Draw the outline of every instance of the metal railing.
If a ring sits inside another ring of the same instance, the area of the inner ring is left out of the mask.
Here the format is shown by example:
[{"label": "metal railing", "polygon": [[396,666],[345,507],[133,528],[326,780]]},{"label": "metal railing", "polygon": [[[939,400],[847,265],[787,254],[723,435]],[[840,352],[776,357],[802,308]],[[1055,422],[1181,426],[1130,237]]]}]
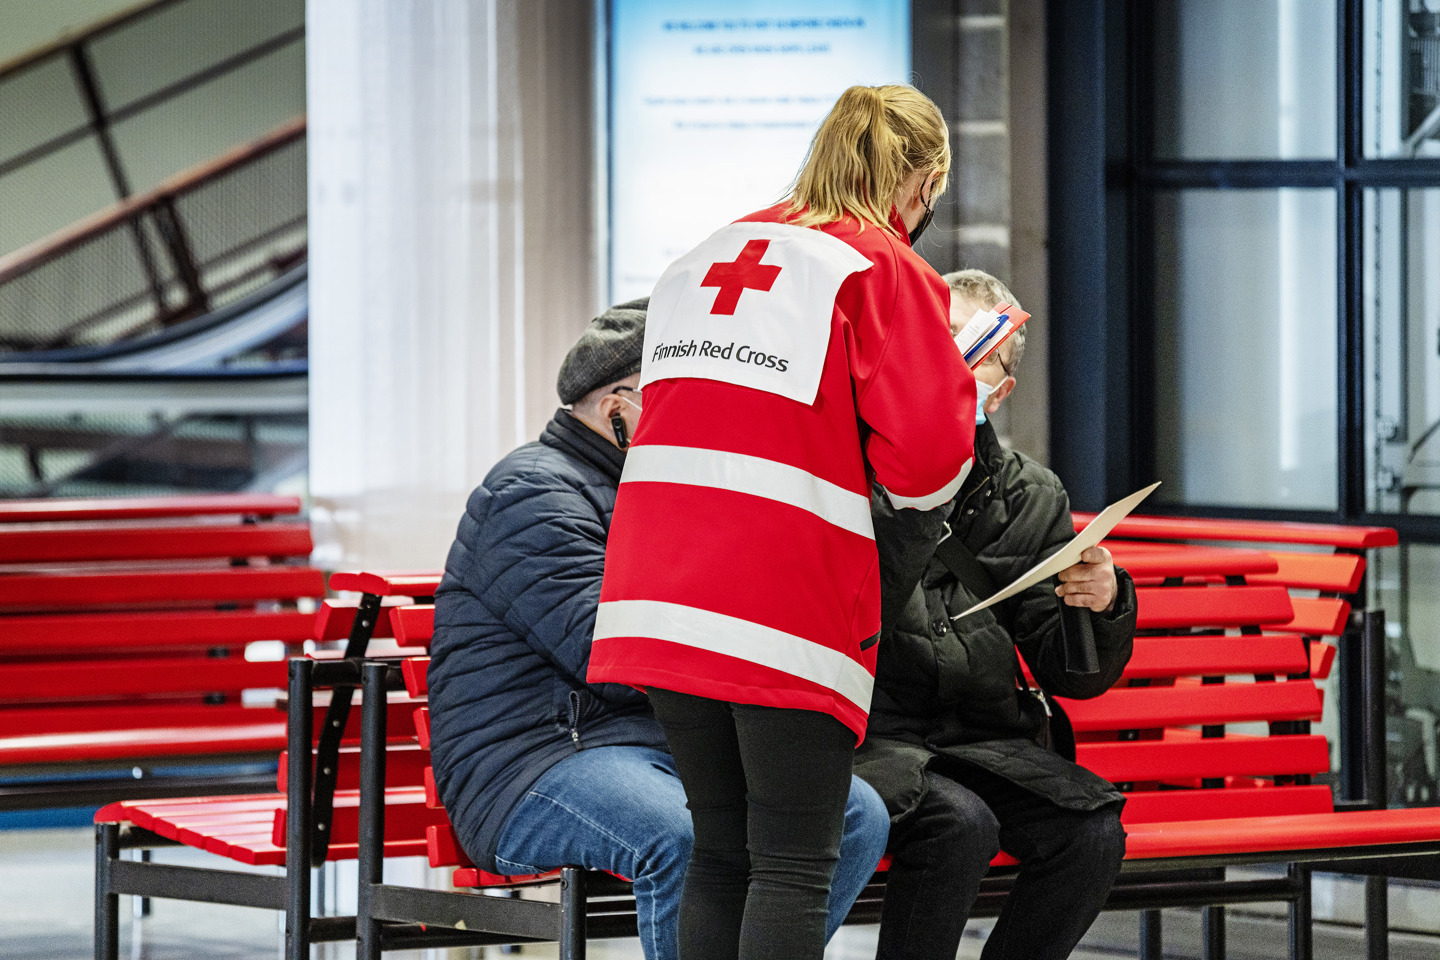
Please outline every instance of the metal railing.
[{"label": "metal railing", "polygon": [[[0,113],[13,121],[0,125],[0,193],[8,188],[12,226],[27,202],[37,229],[8,238],[16,245],[96,208],[93,202],[48,221],[42,199],[108,192],[115,205],[0,258],[0,351],[27,351],[102,344],[165,327],[233,300],[305,254],[304,120],[293,120],[255,141],[152,187],[164,174],[254,133],[303,107],[303,81],[293,82],[304,41],[303,0],[153,0],[0,67]],[[257,94],[233,115],[224,112],[239,89],[251,89],[280,71],[286,96],[273,102]]]},{"label": "metal railing", "polygon": [[109,342],[164,328],[240,298],[306,258],[305,121],[302,117],[149,190],[128,198],[45,239],[0,258],[0,350],[36,351]]}]

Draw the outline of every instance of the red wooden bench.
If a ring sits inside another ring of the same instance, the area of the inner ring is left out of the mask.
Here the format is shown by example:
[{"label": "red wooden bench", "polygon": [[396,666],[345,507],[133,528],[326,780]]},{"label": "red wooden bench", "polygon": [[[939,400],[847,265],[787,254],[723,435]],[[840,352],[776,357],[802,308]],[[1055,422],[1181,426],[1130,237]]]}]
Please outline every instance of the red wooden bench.
[{"label": "red wooden bench", "polygon": [[[1284,585],[1291,593],[1296,615],[1289,628],[1317,640],[1348,635],[1339,659],[1340,804],[1357,809],[1383,807],[1387,793],[1385,771],[1385,631],[1383,611],[1366,609],[1364,581],[1368,550],[1397,545],[1399,536],[1392,528],[1205,518],[1142,516],[1126,518],[1111,535],[1128,540],[1132,549],[1169,550],[1202,544],[1238,544],[1261,549],[1277,562],[1276,571],[1248,575],[1248,582]],[[1338,654],[1333,644],[1311,645],[1316,677],[1327,675]],[[1094,514],[1076,513],[1076,526],[1087,524]]]},{"label": "red wooden bench", "polygon": [[[348,693],[360,683],[360,657],[396,657],[415,652],[398,645],[393,625],[396,604],[412,599],[429,599],[439,576],[406,579],[406,597],[384,586],[384,596],[367,592],[357,601],[329,600],[307,619],[306,637],[329,649],[289,661],[279,771],[261,793],[130,800],[110,804],[97,812],[96,958],[118,958],[118,898],[123,894],[269,908],[286,914],[286,956],[308,959],[310,943],[354,939],[355,918],[311,916],[311,867],[323,862],[356,858],[358,850],[356,830],[359,717],[350,715]],[[425,807],[412,703],[399,698],[391,704],[388,729],[395,742],[393,785],[386,798],[396,812],[384,847],[386,856],[424,855],[424,827],[441,815]],[[123,851],[187,845],[245,865],[284,867],[283,877],[209,867],[183,867],[122,859]],[[348,574],[331,577],[338,589],[348,589]],[[327,731],[335,752],[324,762]],[[409,824],[407,812],[424,819]]]},{"label": "red wooden bench", "polygon": [[[299,513],[299,499],[265,494],[133,499],[12,501],[0,503],[0,774],[0,808],[98,804],[106,800],[178,792],[229,792],[262,784],[284,741],[284,717],[275,710],[273,690],[285,685],[284,655],[310,637],[311,605],[325,592],[322,573],[306,565],[312,546],[307,524],[276,519]],[[164,775],[166,766],[188,768],[182,775]]]},{"label": "red wooden bench", "polygon": [[[1245,583],[1280,573],[1280,562],[1258,551],[1110,544],[1139,575],[1139,630],[1135,654],[1116,688],[1094,701],[1063,701],[1076,729],[1080,762],[1117,783],[1129,796],[1123,818],[1130,836],[1125,867],[1107,908],[1143,910],[1148,955],[1159,958],[1159,927],[1151,913],[1160,907],[1284,900],[1291,905],[1291,955],[1310,956],[1310,870],[1389,855],[1433,865],[1440,850],[1440,810],[1336,811],[1329,788],[1310,780],[1330,770],[1326,740],[1307,729],[1321,714],[1321,696],[1308,674],[1313,661],[1284,583]],[[409,805],[400,810],[370,785],[383,779],[390,791],[412,777],[424,754],[398,753],[386,733],[393,709],[382,709],[395,668],[377,664],[367,668],[365,737],[361,757],[346,756],[361,786],[356,837],[386,836],[385,846],[360,840],[359,957],[377,957],[382,949],[416,945],[415,924],[425,924],[436,945],[556,940],[567,957],[587,938],[634,934],[634,909],[618,879],[569,868],[538,877],[505,877],[486,873],[467,861],[447,820],[435,820],[425,827],[430,864],[453,867],[455,887],[492,890],[545,882],[560,884],[558,902],[517,901],[400,887],[381,883],[380,863],[395,837],[427,822]],[[410,646],[428,642],[432,607],[395,607],[390,617]],[[1002,853],[977,907],[977,916],[997,912],[1015,873]],[[1285,863],[1288,874],[1273,879],[1225,880],[1224,867],[1257,863]],[[883,870],[852,910],[849,922],[875,922],[883,896]],[[400,668],[411,702],[425,696],[427,659],[405,660]],[[1214,908],[1207,916],[1207,955],[1223,955],[1223,913]],[[419,707],[413,724],[421,751],[428,749],[428,710]],[[433,776],[422,766],[425,804],[440,812]],[[1264,732],[1235,730],[1237,724],[1261,724]]]},{"label": "red wooden bench", "polygon": [[[1225,725],[1268,716],[1266,690],[1195,694],[1206,678],[1302,675],[1311,660],[1298,633],[1274,630],[1295,617],[1283,585],[1242,583],[1281,572],[1281,562],[1253,551],[1109,543],[1140,576],[1143,637],[1118,689],[1100,700],[1077,705],[1084,748],[1114,776],[1132,776],[1127,826],[1146,822],[1149,840],[1137,844],[1110,901],[1111,910],[1285,899],[1292,904],[1292,943],[1298,956],[1308,952],[1308,870],[1344,856],[1347,870],[1380,852],[1405,854],[1404,863],[1429,863],[1439,830],[1421,814],[1393,811],[1378,822],[1338,824],[1356,835],[1340,836],[1332,820],[1306,822],[1301,816],[1334,818],[1327,790],[1304,782],[1326,764],[1304,726],[1319,710],[1299,685],[1282,691],[1268,740],[1288,736],[1284,750],[1226,732]],[[417,658],[405,669],[376,665],[369,679],[363,756],[348,734],[336,756],[337,793],[330,857],[359,856],[362,956],[384,949],[558,940],[566,957],[583,950],[584,938],[634,934],[633,903],[622,880],[571,869],[543,878],[505,878],[481,873],[463,860],[426,772],[427,717],[416,696],[381,698],[380,687],[397,688],[404,674],[417,695],[423,693],[424,666]],[[357,928],[353,918],[309,918],[307,859],[313,844],[304,822],[311,767],[302,750],[291,753],[283,781],[301,815],[284,819],[284,836],[277,832],[276,800],[236,809],[193,809],[183,801],[166,808],[129,804],[114,819],[140,818],[190,844],[234,856],[249,850],[288,865],[284,886],[237,896],[147,885],[105,837],[120,825],[101,824],[96,923],[111,931],[118,893],[139,893],[287,908],[287,956],[301,957],[309,940],[340,939]],[[391,632],[405,648],[428,644],[433,607],[403,602],[439,582],[435,574],[337,574],[331,586],[363,592],[361,603],[349,615],[327,607],[331,626],[317,621],[317,634],[338,639],[371,602],[378,636]],[[432,864],[456,867],[456,883],[508,889],[527,881],[560,884],[559,904],[396,888],[379,883],[382,858],[415,852],[421,839]],[[1277,861],[1291,864],[1284,878],[1224,882],[1224,864]],[[999,863],[977,906],[977,915],[996,912],[1012,875]],[[878,919],[882,875],[852,911],[851,923]],[[344,669],[343,685],[358,679],[352,662],[291,666],[299,672]],[[1327,849],[1314,842],[1367,842],[1365,849]],[[1143,766],[1174,746],[1171,768]],[[157,837],[132,821],[119,835]],[[1183,850],[1175,824],[1194,827]],[[1210,946],[1223,937],[1223,926],[1209,927]],[[1131,688],[1145,683],[1155,690],[1136,699]],[[1140,779],[1179,774],[1178,783]],[[239,832],[222,832],[238,820],[250,825]],[[1222,817],[1225,825],[1206,827],[1204,817]],[[1110,732],[1106,723],[1138,724]],[[1216,838],[1240,837],[1228,848]],[[1231,758],[1242,772],[1225,772]],[[1278,690],[1290,679],[1266,684]]]}]

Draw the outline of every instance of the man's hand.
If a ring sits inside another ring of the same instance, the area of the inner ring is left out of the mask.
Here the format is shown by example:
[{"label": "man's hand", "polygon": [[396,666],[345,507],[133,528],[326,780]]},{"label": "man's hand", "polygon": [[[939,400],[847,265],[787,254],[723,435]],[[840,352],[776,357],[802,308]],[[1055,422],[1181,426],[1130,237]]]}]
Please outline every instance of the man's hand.
[{"label": "man's hand", "polygon": [[1081,561],[1059,573],[1060,584],[1056,589],[1056,593],[1067,605],[1088,608],[1097,613],[1106,614],[1112,612],[1118,593],[1118,585],[1111,553],[1104,548],[1096,546],[1086,549],[1081,556]]}]

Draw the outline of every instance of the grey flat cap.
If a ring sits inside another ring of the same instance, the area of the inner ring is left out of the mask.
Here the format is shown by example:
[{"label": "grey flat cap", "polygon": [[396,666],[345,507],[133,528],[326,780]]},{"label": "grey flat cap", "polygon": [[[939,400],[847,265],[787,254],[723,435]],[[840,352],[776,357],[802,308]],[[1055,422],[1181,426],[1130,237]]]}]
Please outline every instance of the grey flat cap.
[{"label": "grey flat cap", "polygon": [[611,307],[593,320],[570,350],[562,363],[557,380],[557,388],[562,404],[573,404],[595,389],[640,371],[643,348],[644,327],[649,298],[645,297]]}]

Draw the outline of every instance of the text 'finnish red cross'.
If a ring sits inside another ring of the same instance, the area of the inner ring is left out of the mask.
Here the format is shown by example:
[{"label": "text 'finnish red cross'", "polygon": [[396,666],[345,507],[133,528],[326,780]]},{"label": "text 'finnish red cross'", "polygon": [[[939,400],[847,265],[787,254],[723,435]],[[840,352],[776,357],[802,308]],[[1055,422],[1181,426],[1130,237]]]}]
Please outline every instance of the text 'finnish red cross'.
[{"label": "text 'finnish red cross'", "polygon": [[761,264],[760,260],[768,249],[771,240],[749,240],[735,261],[713,263],[699,286],[719,288],[711,311],[712,315],[734,315],[741,295],[747,288],[767,293],[772,287],[782,268],[774,265]]}]

